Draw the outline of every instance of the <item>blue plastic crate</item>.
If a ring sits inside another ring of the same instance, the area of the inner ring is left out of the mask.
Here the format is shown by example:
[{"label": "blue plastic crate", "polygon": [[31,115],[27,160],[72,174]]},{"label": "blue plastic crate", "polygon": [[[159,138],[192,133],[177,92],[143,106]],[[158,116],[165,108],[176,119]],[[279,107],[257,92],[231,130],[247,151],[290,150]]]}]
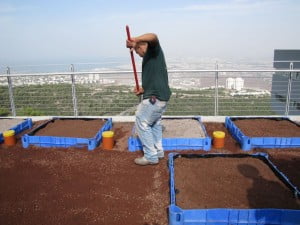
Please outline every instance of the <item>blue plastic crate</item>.
[{"label": "blue plastic crate", "polygon": [[53,119],[41,125],[32,131],[28,134],[25,134],[22,138],[22,143],[24,148],[28,148],[31,144],[36,146],[43,147],[61,147],[65,148],[70,147],[82,147],[87,146],[89,151],[90,150],[94,150],[99,144],[102,140],[102,132],[109,130],[111,130],[112,126],[112,118],[106,119],[106,123],[103,126],[96,134],[93,138],[82,138],[66,137],[44,136],[34,136],[34,133],[38,130],[44,127],[49,123],[56,119],[60,119],[58,118],[53,118]]},{"label": "blue plastic crate", "polygon": [[226,117],[225,120],[225,125],[231,134],[235,139],[237,141],[238,141],[241,146],[242,150],[247,151],[251,150],[253,148],[296,148],[300,147],[300,137],[251,137],[244,135],[244,133],[235,125],[234,121],[240,119],[267,119],[286,120],[297,125],[300,130],[300,125],[290,120],[289,118],[285,117]]},{"label": "blue plastic crate", "polygon": [[264,153],[258,153],[250,155],[246,154],[184,154],[170,153],[168,163],[170,175],[170,198],[171,202],[169,206],[169,225],[261,225],[265,224],[274,225],[300,225],[300,210],[280,209],[229,209],[223,208],[201,209],[182,209],[176,205],[175,173],[174,168],[174,160],[178,157],[254,157],[263,160],[272,170],[287,186],[294,194],[296,199],[300,197],[300,193],[296,186],[294,186],[284,174],[278,170],[276,166],[268,159],[268,155]]},{"label": "blue plastic crate", "polygon": [[[202,150],[209,151],[211,148],[211,137],[209,137],[203,124],[200,117],[194,117],[193,119],[198,120],[199,124],[204,132],[205,136],[204,138],[175,138],[177,137],[171,138],[163,138],[162,141],[163,149],[166,150]],[[132,152],[143,149],[142,148],[142,144],[139,138],[138,137],[130,136],[128,139],[128,148],[130,152]],[[163,120],[168,119],[190,119],[192,118],[175,118],[169,117],[167,118],[163,118]]]},{"label": "blue plastic crate", "polygon": [[[17,134],[18,134],[22,132],[27,129],[30,129],[31,128],[33,123],[32,124],[32,119],[28,118],[29,119],[25,119],[24,121],[13,127],[6,130],[14,130],[16,135]],[[0,142],[1,144],[4,140],[3,135],[3,133],[0,133]]]}]

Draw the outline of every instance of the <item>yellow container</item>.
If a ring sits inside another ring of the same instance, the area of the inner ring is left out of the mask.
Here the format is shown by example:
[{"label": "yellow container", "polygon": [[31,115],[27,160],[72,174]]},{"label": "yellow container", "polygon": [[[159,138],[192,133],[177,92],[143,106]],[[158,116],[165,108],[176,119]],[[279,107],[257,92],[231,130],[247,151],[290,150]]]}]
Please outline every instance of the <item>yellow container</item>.
[{"label": "yellow container", "polygon": [[225,132],[219,131],[214,131],[213,134],[213,147],[216,148],[223,148],[225,143]]},{"label": "yellow container", "polygon": [[102,134],[103,139],[102,140],[102,148],[108,150],[112,150],[114,145],[114,132],[112,131],[104,131]]},{"label": "yellow container", "polygon": [[12,146],[16,144],[16,142],[15,131],[13,130],[6,130],[8,131],[4,131],[3,134],[4,140],[4,144],[8,146]]}]

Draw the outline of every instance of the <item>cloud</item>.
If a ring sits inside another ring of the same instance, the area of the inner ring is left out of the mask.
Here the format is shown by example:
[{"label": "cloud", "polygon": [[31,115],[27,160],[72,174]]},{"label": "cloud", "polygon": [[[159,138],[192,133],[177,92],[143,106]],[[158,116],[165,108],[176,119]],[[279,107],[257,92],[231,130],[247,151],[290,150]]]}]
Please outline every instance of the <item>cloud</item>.
[{"label": "cloud", "polygon": [[224,1],[219,3],[205,3],[189,5],[179,8],[173,9],[176,11],[194,11],[211,12],[238,11],[255,10],[264,8],[275,7],[273,6],[284,4],[284,0],[263,0],[265,1],[259,0],[232,0],[228,1]]}]

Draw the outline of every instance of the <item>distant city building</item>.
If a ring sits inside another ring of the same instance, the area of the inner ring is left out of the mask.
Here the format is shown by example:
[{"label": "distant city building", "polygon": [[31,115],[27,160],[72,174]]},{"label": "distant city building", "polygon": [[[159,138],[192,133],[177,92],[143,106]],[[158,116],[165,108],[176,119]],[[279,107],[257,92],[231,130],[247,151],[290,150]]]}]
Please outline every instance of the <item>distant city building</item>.
[{"label": "distant city building", "polygon": [[[291,81],[290,98],[288,98],[288,93],[289,81],[290,73],[276,72],[273,75],[272,81],[271,100],[272,98],[271,104],[273,111],[279,114],[284,114],[288,110],[288,115],[300,115],[300,73],[291,73]],[[300,69],[300,50],[288,50],[274,49],[274,60],[273,67],[276,69]],[[289,101],[288,109],[286,106],[288,99]]]},{"label": "distant city building", "polygon": [[235,89],[235,80],[232,78],[227,78],[226,81],[226,89]]},{"label": "distant city building", "polygon": [[235,79],[236,85],[236,89],[237,91],[241,91],[244,87],[244,79],[238,77],[238,78]]},{"label": "distant city building", "polygon": [[237,77],[239,78],[227,78],[226,81],[226,89],[228,89],[240,91],[244,88],[244,79]]}]

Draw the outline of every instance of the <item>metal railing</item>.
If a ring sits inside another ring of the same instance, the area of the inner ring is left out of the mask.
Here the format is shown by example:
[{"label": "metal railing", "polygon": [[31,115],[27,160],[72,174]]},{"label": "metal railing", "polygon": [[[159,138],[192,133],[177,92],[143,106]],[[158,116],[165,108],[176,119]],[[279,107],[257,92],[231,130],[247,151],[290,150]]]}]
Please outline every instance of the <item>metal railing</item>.
[{"label": "metal railing", "polygon": [[[134,115],[139,99],[132,92],[134,82],[132,71],[96,71],[76,72],[72,64],[69,72],[41,73],[11,73],[9,66],[4,74],[0,74],[0,116],[95,116]],[[300,70],[295,70],[291,67],[287,70],[221,70],[217,67],[212,70],[169,70],[169,81],[172,91],[172,95],[165,115],[202,115],[206,116],[249,115],[300,115]]]}]

